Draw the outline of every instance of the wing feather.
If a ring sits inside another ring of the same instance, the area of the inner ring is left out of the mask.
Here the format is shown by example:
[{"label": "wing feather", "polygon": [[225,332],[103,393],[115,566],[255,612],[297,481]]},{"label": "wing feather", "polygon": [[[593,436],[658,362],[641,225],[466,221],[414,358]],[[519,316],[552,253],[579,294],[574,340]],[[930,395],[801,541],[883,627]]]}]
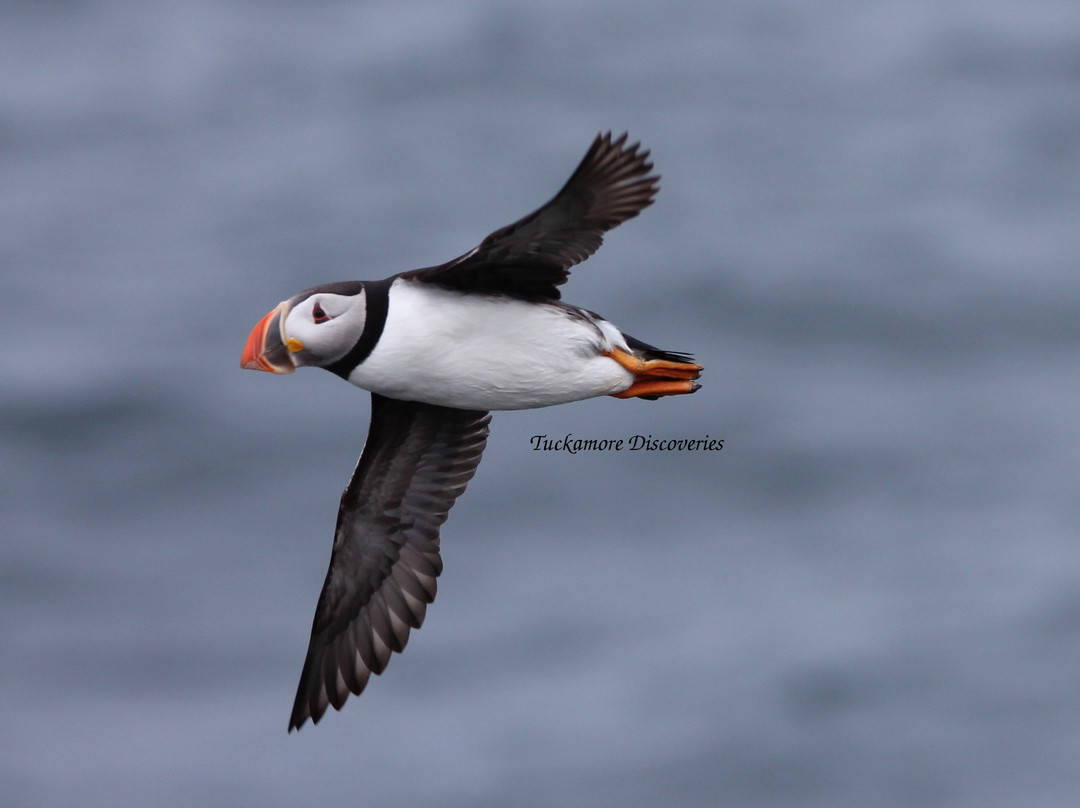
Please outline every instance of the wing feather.
[{"label": "wing feather", "polygon": [[649,152],[640,150],[640,143],[626,145],[627,133],[615,138],[609,132],[597,136],[584,158],[562,189],[546,204],[527,216],[490,234],[473,250],[443,265],[402,273],[404,277],[462,291],[505,295],[533,301],[560,299],[558,287],[568,279],[570,268],[586,259],[600,247],[604,233],[636,215],[651,203],[657,192],[659,177],[650,173]]},{"label": "wing feather", "polygon": [[419,628],[436,593],[436,579],[442,569],[439,530],[456,498],[462,493],[474,473],[486,444],[489,414],[395,400],[372,394],[371,426],[363,453],[341,501],[330,564],[314,617],[310,641],[290,721],[290,730],[301,727],[309,717],[316,724],[330,704],[339,710],[350,693],[360,694],[370,677],[385,670],[392,652],[404,649],[411,628]]}]

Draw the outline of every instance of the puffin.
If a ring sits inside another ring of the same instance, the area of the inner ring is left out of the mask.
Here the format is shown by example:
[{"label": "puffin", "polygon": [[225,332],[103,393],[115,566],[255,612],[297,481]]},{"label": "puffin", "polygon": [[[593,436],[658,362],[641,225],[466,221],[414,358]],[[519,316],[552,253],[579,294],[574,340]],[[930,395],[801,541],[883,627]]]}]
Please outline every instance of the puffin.
[{"label": "puffin", "polygon": [[444,264],[398,273],[382,280],[337,282],[309,288],[278,304],[255,325],[242,352],[241,367],[285,375],[304,365],[327,370],[371,394],[370,424],[365,446],[340,501],[329,567],[317,604],[307,651],[289,723],[289,732],[320,720],[330,705],[339,711],[350,694],[360,695],[372,674],[381,674],[423,621],[441,571],[440,528],[476,470],[487,440],[491,411],[538,408],[601,396],[653,399],[696,392],[701,368],[688,353],[661,350],[626,334],[598,314],[562,302],[559,287],[569,278],[569,270],[599,249],[604,234],[652,204],[659,187],[647,149],[608,132],[599,134],[570,178],[551,200],[525,217],[488,235],[475,248]]}]

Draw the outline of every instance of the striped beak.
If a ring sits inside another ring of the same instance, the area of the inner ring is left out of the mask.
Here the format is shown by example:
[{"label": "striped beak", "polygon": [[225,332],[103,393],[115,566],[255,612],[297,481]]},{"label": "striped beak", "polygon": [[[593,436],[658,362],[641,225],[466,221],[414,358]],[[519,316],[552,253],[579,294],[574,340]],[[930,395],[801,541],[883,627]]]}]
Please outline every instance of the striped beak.
[{"label": "striped beak", "polygon": [[259,370],[282,374],[292,373],[295,369],[283,332],[283,321],[288,312],[288,304],[283,302],[261,319],[252,331],[244,348],[241,360],[241,366],[246,369]]}]

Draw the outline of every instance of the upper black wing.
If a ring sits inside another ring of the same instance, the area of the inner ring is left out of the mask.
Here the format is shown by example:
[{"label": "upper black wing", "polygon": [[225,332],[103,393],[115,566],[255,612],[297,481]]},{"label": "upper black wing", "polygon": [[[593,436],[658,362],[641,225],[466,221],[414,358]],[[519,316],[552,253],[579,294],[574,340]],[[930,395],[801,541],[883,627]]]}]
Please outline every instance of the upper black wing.
[{"label": "upper black wing", "polygon": [[436,593],[436,578],[441,571],[439,528],[478,466],[488,435],[490,414],[391,399],[372,393],[372,414],[368,439],[353,476],[342,497],[330,565],[315,614],[310,641],[288,729],[298,728],[310,717],[316,724],[330,704],[340,710],[350,692],[360,694],[371,674],[384,671],[392,651],[402,651],[412,628],[419,628]]},{"label": "upper black wing", "polygon": [[659,176],[649,174],[648,151],[639,151],[639,143],[626,145],[627,133],[613,140],[610,132],[598,136],[569,180],[552,200],[526,217],[489,235],[475,249],[443,265],[402,273],[404,277],[464,291],[506,295],[527,300],[560,299],[558,287],[568,279],[569,269],[595,252],[601,246],[603,233],[636,215],[651,203],[658,190]]}]

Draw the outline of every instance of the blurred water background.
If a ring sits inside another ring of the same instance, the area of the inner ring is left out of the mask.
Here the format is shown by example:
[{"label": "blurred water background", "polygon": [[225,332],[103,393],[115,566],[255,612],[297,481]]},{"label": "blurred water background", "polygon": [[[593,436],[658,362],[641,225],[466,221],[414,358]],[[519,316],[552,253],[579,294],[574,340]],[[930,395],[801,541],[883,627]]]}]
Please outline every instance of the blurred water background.
[{"label": "blurred water background", "polygon": [[[489,806],[1075,806],[1080,800],[1080,272],[1080,5],[1057,0],[608,2],[25,2],[0,6],[0,622],[0,804],[14,806],[398,805]],[[291,737],[285,728],[329,551],[338,498],[365,440],[368,396],[323,372],[280,378],[240,371],[238,354],[253,323],[280,300],[317,282],[370,278],[446,260],[547,199],[564,181],[598,130],[627,130],[652,150],[663,188],[655,206],[609,236],[602,252],[576,271],[564,295],[655,345],[694,352],[708,368],[698,395],[655,402],[597,400],[541,411],[497,414],[484,464],[442,532],[446,569],[425,626],[360,699]],[[530,450],[531,435],[723,437],[723,452],[547,454]]]}]

